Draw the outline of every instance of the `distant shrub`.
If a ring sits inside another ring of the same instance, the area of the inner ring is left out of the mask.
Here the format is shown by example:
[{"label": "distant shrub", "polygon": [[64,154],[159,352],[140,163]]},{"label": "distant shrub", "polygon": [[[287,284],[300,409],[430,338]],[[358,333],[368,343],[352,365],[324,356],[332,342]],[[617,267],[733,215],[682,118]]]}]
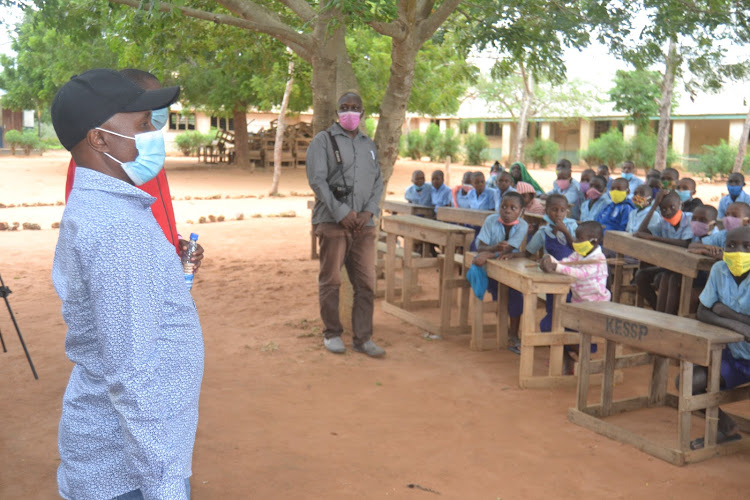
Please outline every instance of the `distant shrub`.
[{"label": "distant shrub", "polygon": [[464,139],[464,147],[466,155],[465,164],[472,165],[482,165],[488,155],[489,142],[485,135],[479,134],[467,134]]},{"label": "distant shrub", "polygon": [[[690,171],[702,173],[708,177],[712,178],[718,175],[724,177],[728,176],[732,171],[738,150],[732,145],[721,139],[719,145],[702,147],[703,153],[700,155],[697,163],[688,167]],[[745,156],[743,163],[743,171],[750,169],[750,156]]]},{"label": "distant shrub", "polygon": [[528,161],[538,164],[542,168],[546,167],[546,165],[555,161],[559,150],[558,144],[554,141],[548,140],[536,139],[533,143],[526,147],[525,155]]},{"label": "distant shrub", "polygon": [[406,136],[404,148],[405,148],[404,156],[408,156],[413,160],[420,160],[424,152],[424,138],[422,133],[418,130],[414,130],[409,132]]},{"label": "distant shrub", "polygon": [[439,160],[440,155],[441,139],[442,135],[438,125],[434,124],[430,124],[427,128],[424,137],[424,154],[430,157],[431,161],[435,161]]},{"label": "distant shrub", "polygon": [[[641,168],[647,171],[654,167],[657,144],[657,135],[651,130],[637,133],[626,145],[624,152],[624,160],[632,161],[636,168]],[[674,164],[678,158],[672,148],[668,148],[666,163],[668,166]]]},{"label": "distant shrub", "polygon": [[21,131],[15,130],[8,130],[5,134],[5,141],[11,149],[11,154],[15,156],[16,148],[21,147],[23,142],[23,135]]},{"label": "distant shrub", "polygon": [[439,152],[439,158],[443,160],[450,156],[453,162],[457,159],[460,146],[460,137],[453,128],[449,128],[444,131],[441,138]]},{"label": "distant shrub", "polygon": [[616,127],[603,134],[599,137],[590,141],[587,149],[580,152],[579,157],[583,158],[588,165],[607,164],[611,169],[625,158],[626,145],[622,133]]},{"label": "distant shrub", "polygon": [[179,150],[186,156],[196,156],[200,147],[209,145],[215,137],[215,133],[204,134],[199,131],[189,131],[179,134],[175,138],[175,142]]}]

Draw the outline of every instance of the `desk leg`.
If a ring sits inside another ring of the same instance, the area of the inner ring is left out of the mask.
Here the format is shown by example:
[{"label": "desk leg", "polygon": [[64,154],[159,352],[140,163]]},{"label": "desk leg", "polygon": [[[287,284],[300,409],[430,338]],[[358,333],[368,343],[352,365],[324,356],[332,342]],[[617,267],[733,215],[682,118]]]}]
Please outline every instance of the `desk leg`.
[{"label": "desk leg", "polygon": [[395,304],[395,283],[396,279],[395,275],[396,247],[396,235],[393,233],[387,233],[386,238],[387,249],[385,263],[385,271],[386,287],[385,302],[392,304]]},{"label": "desk leg", "polygon": [[[453,305],[454,289],[443,286],[439,293],[440,295],[439,303],[440,311],[440,326],[443,331],[448,331],[451,325],[451,312]],[[445,246],[445,258],[443,262],[443,282],[458,277],[457,266],[454,259],[455,253],[455,239],[454,235],[450,235]]]},{"label": "desk leg", "polygon": [[685,317],[689,316],[690,312],[690,304],[692,292],[693,284],[693,278],[683,275],[682,278],[678,316]]},{"label": "desk leg", "polygon": [[496,329],[497,333],[497,345],[499,349],[508,349],[508,329],[509,325],[508,302],[508,287],[499,283],[498,286],[497,316],[497,325]]},{"label": "desk leg", "polygon": [[602,418],[610,415],[613,400],[614,378],[616,355],[616,342],[607,339],[605,343],[605,352],[604,369],[602,385],[601,404]]},{"label": "desk leg", "polygon": [[621,263],[624,259],[624,254],[618,253],[616,255],[616,263],[614,267],[614,277],[612,294],[613,296],[612,300],[616,303],[621,303],[621,298],[623,275],[624,267]]},{"label": "desk leg", "polygon": [[577,406],[578,411],[584,411],[588,406],[589,381],[590,363],[591,335],[585,334],[581,334],[581,338],[579,350],[579,363],[578,367],[579,371],[578,375]]},{"label": "desk leg", "polygon": [[653,407],[665,405],[668,380],[669,358],[654,355],[652,371],[652,378],[650,383],[649,406]]},{"label": "desk leg", "polygon": [[527,293],[523,295],[524,302],[523,307],[523,311],[520,322],[519,333],[521,340],[521,350],[519,372],[519,382],[532,377],[533,373],[534,356],[535,346],[525,344],[527,333],[531,334],[537,330],[536,325],[536,304],[537,296],[533,293]]},{"label": "desk leg", "polygon": [[[707,390],[709,394],[717,394],[720,390],[720,372],[722,353],[722,349],[715,349],[711,351],[710,365],[708,368],[708,385]],[[706,422],[705,435],[704,440],[705,448],[715,447],[716,443],[718,424],[718,416],[719,406],[713,406],[705,409]]]},{"label": "desk leg", "polygon": [[[549,376],[563,376],[563,367],[564,345],[550,345],[549,370]],[[551,333],[561,333],[565,330],[562,325],[561,314],[560,312],[562,307],[565,302],[565,295],[555,294],[553,297],[553,313],[551,323]]]},{"label": "desk leg", "polygon": [[414,250],[414,239],[410,237],[404,237],[403,258],[403,276],[401,304],[402,309],[409,310],[411,295],[415,288],[417,278],[416,271],[412,266],[412,262],[413,258],[412,253]]},{"label": "desk leg", "polygon": [[471,330],[471,336],[470,349],[475,350],[482,351],[484,347],[483,343],[484,337],[483,312],[483,300],[478,299],[476,295],[472,291],[471,296],[471,300],[473,308],[473,318]]},{"label": "desk leg", "polygon": [[679,389],[678,420],[678,444],[681,451],[689,451],[692,411],[682,409],[682,403],[692,397],[693,385],[693,363],[683,360],[680,363],[680,385]]}]

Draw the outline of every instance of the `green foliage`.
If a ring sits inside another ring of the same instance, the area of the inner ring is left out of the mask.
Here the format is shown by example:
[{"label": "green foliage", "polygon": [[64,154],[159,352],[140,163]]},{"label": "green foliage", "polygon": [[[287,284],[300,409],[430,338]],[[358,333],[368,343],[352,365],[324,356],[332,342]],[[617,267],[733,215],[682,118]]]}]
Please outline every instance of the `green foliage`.
[{"label": "green foliage", "polygon": [[[690,171],[702,173],[709,178],[713,178],[718,175],[723,177],[727,176],[732,172],[738,149],[734,146],[721,139],[719,145],[702,147],[703,153],[699,158],[698,162],[689,166]],[[745,156],[743,163],[743,171],[750,169],[750,156]]]},{"label": "green foliage", "polygon": [[22,145],[23,135],[21,131],[16,130],[8,130],[5,134],[4,140],[7,145],[11,148],[11,153],[15,156],[15,150]]},{"label": "green foliage", "polygon": [[555,141],[538,139],[526,147],[525,154],[528,161],[538,164],[541,168],[547,167],[546,165],[555,161],[559,150],[558,144]]},{"label": "green foliage", "polygon": [[627,113],[639,130],[647,128],[651,116],[659,115],[659,101],[661,94],[661,76],[657,71],[637,70],[629,71],[617,70],[613,88],[609,91],[609,95],[614,104],[614,109]]},{"label": "green foliage", "polygon": [[590,141],[588,149],[580,152],[579,157],[583,158],[588,165],[607,164],[612,169],[615,165],[619,163],[624,159],[626,146],[622,133],[616,127],[603,134],[598,138]]},{"label": "green foliage", "polygon": [[438,125],[433,123],[427,127],[424,137],[424,154],[430,157],[431,161],[438,161],[440,157],[441,137],[441,133]]},{"label": "green foliage", "polygon": [[370,138],[374,137],[377,125],[376,121],[373,117],[368,117],[365,121],[366,130],[367,134]]},{"label": "green foliage", "polygon": [[450,156],[452,161],[456,161],[460,147],[460,137],[453,128],[447,128],[442,135],[440,143],[439,154],[440,159],[443,160]]},{"label": "green foliage", "polygon": [[404,156],[408,156],[413,160],[420,160],[423,155],[424,149],[424,135],[418,130],[413,130],[406,135]]},{"label": "green foliage", "polygon": [[41,142],[36,132],[32,129],[28,129],[23,132],[16,130],[10,130],[5,133],[5,142],[10,146],[12,154],[15,154],[16,148],[23,148],[26,155],[29,155],[32,149],[40,148]]},{"label": "green foliage", "polygon": [[[623,160],[628,160],[633,162],[636,168],[642,168],[646,171],[654,167],[657,145],[657,135],[650,129],[639,132],[626,144]],[[673,149],[668,148],[666,158],[666,165],[671,165],[677,161],[677,156]]]},{"label": "green foliage", "polygon": [[482,165],[489,155],[487,149],[489,146],[489,140],[482,134],[467,134],[464,139],[464,147],[466,155],[465,164],[470,165]]},{"label": "green foliage", "polygon": [[179,134],[175,138],[175,142],[182,153],[186,156],[196,156],[200,147],[209,145],[215,137],[215,133],[204,134],[196,130],[192,131],[189,131]]}]

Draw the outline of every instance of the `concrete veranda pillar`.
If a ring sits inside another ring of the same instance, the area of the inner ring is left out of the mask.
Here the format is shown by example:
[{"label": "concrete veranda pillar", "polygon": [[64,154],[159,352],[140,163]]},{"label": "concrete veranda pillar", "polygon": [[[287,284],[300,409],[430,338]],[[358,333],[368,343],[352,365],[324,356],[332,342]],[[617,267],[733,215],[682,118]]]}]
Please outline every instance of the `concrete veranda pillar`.
[{"label": "concrete veranda pillar", "polygon": [[503,123],[501,136],[502,146],[501,158],[503,163],[508,163],[510,160],[511,145],[512,133],[512,123]]},{"label": "concrete veranda pillar", "polygon": [[684,167],[687,163],[686,159],[689,155],[690,151],[690,130],[688,122],[684,120],[677,120],[672,123],[672,145],[673,149],[681,159],[680,163]]}]

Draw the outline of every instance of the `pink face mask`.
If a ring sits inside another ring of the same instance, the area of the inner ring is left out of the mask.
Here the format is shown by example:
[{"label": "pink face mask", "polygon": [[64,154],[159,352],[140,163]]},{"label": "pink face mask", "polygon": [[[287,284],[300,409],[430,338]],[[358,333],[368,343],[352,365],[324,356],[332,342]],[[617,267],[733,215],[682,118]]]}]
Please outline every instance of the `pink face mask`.
[{"label": "pink face mask", "polygon": [[595,200],[601,197],[602,193],[594,188],[589,188],[586,192],[586,198],[590,200]]},{"label": "pink face mask", "polygon": [[725,216],[722,220],[724,227],[726,231],[730,231],[739,227],[743,226],[743,219],[736,217],[729,216]]},{"label": "pink face mask", "polygon": [[361,112],[348,111],[350,112],[342,112],[338,113],[339,119],[339,124],[346,130],[351,131],[355,131],[359,127],[361,116]]},{"label": "pink face mask", "polygon": [[570,180],[568,179],[562,180],[557,178],[556,182],[559,189],[564,190],[562,191],[567,190],[570,184]]}]

